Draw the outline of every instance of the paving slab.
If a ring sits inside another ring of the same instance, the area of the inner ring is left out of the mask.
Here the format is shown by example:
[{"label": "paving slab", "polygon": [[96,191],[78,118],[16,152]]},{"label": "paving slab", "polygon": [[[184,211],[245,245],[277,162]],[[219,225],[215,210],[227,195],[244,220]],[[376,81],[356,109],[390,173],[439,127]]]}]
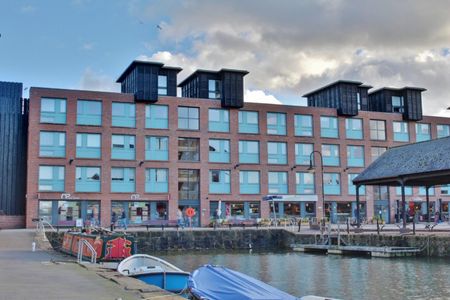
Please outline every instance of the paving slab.
[{"label": "paving slab", "polygon": [[[126,300],[143,299],[138,288],[133,288],[132,278],[118,276],[115,281],[125,282],[127,289],[123,286],[99,276],[96,271],[76,264],[72,258],[56,252],[40,250],[32,251],[32,244],[35,239],[35,230],[0,230],[0,300],[30,299],[39,300],[65,299],[70,300],[90,299],[103,300]],[[152,289],[140,284],[138,280],[134,280],[138,287],[148,292]],[[159,299],[176,299],[170,295],[159,293]]]}]

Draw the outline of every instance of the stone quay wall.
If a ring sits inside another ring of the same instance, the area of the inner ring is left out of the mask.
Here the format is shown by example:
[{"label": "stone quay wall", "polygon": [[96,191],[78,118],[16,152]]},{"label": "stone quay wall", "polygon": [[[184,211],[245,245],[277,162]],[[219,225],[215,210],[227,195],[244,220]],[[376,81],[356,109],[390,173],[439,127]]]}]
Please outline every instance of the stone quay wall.
[{"label": "stone quay wall", "polygon": [[[235,230],[221,229],[219,230],[186,230],[144,231],[128,233],[136,237],[138,253],[150,254],[161,251],[212,250],[242,250],[246,249],[261,250],[289,250],[292,244],[311,244],[321,240],[320,234],[298,234],[282,229],[253,229]],[[388,246],[417,247],[423,250],[421,256],[450,257],[450,235],[442,234],[410,235],[363,233],[359,234],[342,235],[341,241],[348,245],[373,246]],[[54,248],[58,250],[62,243],[63,232],[48,232],[47,237]],[[332,238],[333,244],[337,244],[337,238]]]}]

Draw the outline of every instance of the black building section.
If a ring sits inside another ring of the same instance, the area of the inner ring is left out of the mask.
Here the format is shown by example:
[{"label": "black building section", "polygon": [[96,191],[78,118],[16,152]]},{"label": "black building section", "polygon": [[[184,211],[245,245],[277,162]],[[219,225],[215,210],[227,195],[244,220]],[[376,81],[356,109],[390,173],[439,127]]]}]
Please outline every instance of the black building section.
[{"label": "black building section", "polygon": [[239,108],[243,107],[244,97],[244,77],[249,72],[242,70],[226,69],[222,69],[218,71],[202,70],[197,70],[189,76],[178,85],[182,90],[182,97],[193,98],[215,99],[221,101],[221,106],[227,108]]},{"label": "black building section", "polygon": [[26,176],[27,144],[28,112],[28,100],[22,99],[22,83],[0,82],[0,214],[13,215],[25,215]]},{"label": "black building section", "polygon": [[349,116],[356,116],[359,110],[368,110],[368,91],[372,86],[363,85],[361,82],[344,80],[340,80],[308,93],[302,96],[307,98],[308,106],[319,107],[336,108],[338,115]]},{"label": "black building section", "polygon": [[135,95],[135,101],[144,101],[155,102],[158,100],[158,96],[177,96],[177,74],[183,69],[175,67],[164,67],[164,63],[137,61],[133,61],[116,81],[121,84],[121,93],[131,93]]},{"label": "black building section", "polygon": [[372,111],[387,112],[402,113],[404,120],[413,121],[417,121],[422,120],[422,100],[421,93],[427,89],[416,87],[392,88],[387,88],[385,87],[369,93],[369,110]]}]

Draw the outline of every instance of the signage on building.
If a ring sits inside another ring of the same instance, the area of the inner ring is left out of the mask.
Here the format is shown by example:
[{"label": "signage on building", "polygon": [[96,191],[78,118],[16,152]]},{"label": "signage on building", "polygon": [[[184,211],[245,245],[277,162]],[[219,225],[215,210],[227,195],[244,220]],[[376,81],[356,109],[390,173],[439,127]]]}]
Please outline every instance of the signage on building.
[{"label": "signage on building", "polygon": [[70,200],[78,200],[81,198],[73,196],[69,193],[62,193],[60,197],[61,199]]},{"label": "signage on building", "polygon": [[268,195],[263,197],[263,200],[270,201],[290,202],[317,202],[318,198],[317,195],[313,194],[315,195]]}]

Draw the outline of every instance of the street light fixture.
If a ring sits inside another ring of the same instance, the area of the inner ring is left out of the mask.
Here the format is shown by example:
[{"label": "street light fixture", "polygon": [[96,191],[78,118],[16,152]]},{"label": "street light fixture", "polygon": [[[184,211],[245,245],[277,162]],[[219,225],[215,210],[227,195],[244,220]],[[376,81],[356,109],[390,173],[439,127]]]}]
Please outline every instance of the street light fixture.
[{"label": "street light fixture", "polygon": [[321,169],[322,183],[321,187],[322,193],[322,216],[324,220],[325,218],[325,207],[324,188],[324,172],[323,157],[321,152],[316,150],[310,153],[310,165],[308,169],[306,170],[310,173],[315,173],[316,171],[316,169],[314,161],[313,162],[314,154],[316,153],[319,155],[321,164]]}]

